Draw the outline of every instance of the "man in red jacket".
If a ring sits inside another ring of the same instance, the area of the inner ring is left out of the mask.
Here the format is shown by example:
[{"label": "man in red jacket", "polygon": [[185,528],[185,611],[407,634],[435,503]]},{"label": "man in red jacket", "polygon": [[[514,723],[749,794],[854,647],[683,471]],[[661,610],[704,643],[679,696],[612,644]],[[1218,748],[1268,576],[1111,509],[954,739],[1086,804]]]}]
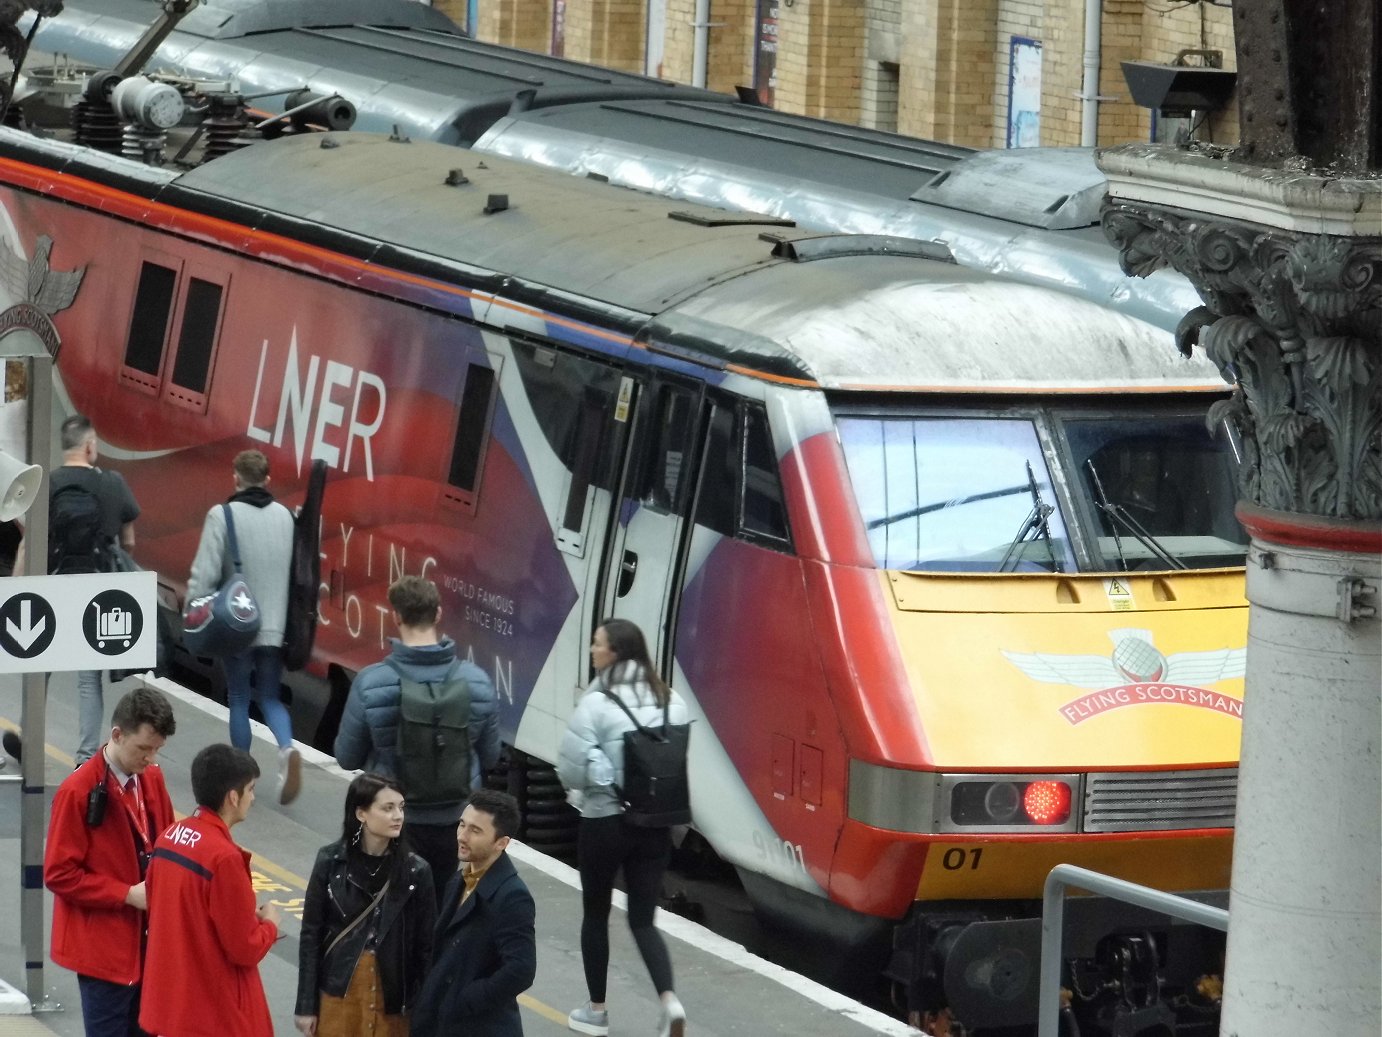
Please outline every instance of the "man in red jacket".
[{"label": "man in red jacket", "polygon": [[201,749],[191,764],[191,785],[199,807],[192,816],[172,825],[157,839],[148,877],[148,897],[151,922],[146,962],[146,979],[139,1023],[147,1031],[167,1037],[272,1037],[273,1027],[257,965],[277,940],[279,913],[270,903],[256,908],[249,865],[251,855],[232,840],[229,828],[246,819],[253,803],[259,766],[248,752],[220,743]]},{"label": "man in red jacket", "polygon": [[161,771],[153,760],[176,727],[171,705],[161,692],[144,686],[125,694],[115,706],[109,742],[64,780],[55,793],[46,846],[44,879],[53,896],[52,961],[77,972],[86,1034],[90,1037],[137,1037],[147,905],[145,875],[156,838],[175,818]]}]

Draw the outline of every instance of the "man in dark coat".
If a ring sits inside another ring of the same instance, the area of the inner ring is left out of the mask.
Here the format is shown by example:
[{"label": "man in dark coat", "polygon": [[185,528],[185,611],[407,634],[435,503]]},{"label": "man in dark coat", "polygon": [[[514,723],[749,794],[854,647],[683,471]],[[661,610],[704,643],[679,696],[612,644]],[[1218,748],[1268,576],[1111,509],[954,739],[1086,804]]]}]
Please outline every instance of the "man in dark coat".
[{"label": "man in dark coat", "polygon": [[523,1031],[516,997],[531,986],[536,972],[535,903],[505,850],[520,821],[517,800],[505,793],[482,789],[470,796],[457,829],[458,855],[462,868],[448,885],[436,930],[433,964],[412,1013],[411,1037],[520,1037]]}]

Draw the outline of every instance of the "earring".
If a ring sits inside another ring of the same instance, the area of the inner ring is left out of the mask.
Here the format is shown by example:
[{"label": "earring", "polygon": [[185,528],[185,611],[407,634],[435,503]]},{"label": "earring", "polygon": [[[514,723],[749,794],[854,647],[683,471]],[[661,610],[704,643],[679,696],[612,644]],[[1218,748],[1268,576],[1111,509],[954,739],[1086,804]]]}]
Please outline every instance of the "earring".
[{"label": "earring", "polygon": [[358,845],[360,842],[363,829],[363,823],[356,830],[351,840],[351,845]]}]

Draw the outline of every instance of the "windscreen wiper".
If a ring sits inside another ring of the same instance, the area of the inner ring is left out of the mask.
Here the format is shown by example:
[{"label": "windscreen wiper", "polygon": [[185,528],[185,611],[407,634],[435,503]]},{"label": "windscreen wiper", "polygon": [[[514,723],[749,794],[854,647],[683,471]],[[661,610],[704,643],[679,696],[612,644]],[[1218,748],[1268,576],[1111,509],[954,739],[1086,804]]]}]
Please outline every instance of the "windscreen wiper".
[{"label": "windscreen wiper", "polygon": [[998,567],[998,572],[1005,572],[1009,561],[1014,555],[1018,547],[1029,539],[1039,538],[1044,541],[1052,566],[1053,571],[1060,572],[1064,571],[1053,549],[1048,519],[1054,511],[1054,507],[1045,503],[1041,495],[1030,461],[1026,461],[1028,484],[1027,488],[1033,503],[1032,507],[1021,527],[1011,542]]},{"label": "windscreen wiper", "polygon": [[1121,523],[1126,530],[1162,562],[1172,569],[1187,570],[1188,566],[1168,553],[1155,537],[1146,530],[1123,506],[1113,503],[1107,495],[1092,459],[1088,459],[1086,464],[1090,473],[1095,494],[1095,505],[1113,520],[1110,526],[1123,570],[1129,571],[1117,530],[1117,524]]},{"label": "windscreen wiper", "polygon": [[924,505],[866,522],[866,529],[873,530],[898,522],[962,505],[990,500],[1021,493],[1026,487],[1017,485]]}]

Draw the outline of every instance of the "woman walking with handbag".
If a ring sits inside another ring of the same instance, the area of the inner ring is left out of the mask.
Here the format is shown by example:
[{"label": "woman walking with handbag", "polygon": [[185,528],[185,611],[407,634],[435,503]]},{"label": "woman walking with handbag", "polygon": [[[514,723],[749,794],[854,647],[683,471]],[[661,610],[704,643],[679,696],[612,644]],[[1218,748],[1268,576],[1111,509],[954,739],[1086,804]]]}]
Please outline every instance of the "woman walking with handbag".
[{"label": "woman walking with handbag", "polygon": [[407,1037],[408,1009],[420,989],[430,965],[436,904],[430,867],[401,841],[405,804],[401,787],[394,779],[366,772],[353,778],[346,795],[342,839],[319,850],[307,890],[300,936],[299,977],[295,1024],[304,1037]]},{"label": "woman walking with handbag", "polygon": [[580,811],[577,850],[583,902],[581,950],[590,1001],[569,1013],[567,1026],[575,1032],[600,1037],[609,1033],[609,1018],[605,1002],[609,953],[608,923],[615,877],[622,868],[626,887],[628,924],[661,1002],[658,1037],[684,1037],[687,1016],[673,989],[672,967],[665,943],[653,922],[671,852],[670,828],[642,827],[625,822],[622,794],[625,774],[624,735],[638,726],[685,725],[690,717],[683,699],[662,681],[651,661],[642,632],[633,622],[609,618],[595,631],[589,653],[597,676],[578,703],[561,744],[557,773]]}]

